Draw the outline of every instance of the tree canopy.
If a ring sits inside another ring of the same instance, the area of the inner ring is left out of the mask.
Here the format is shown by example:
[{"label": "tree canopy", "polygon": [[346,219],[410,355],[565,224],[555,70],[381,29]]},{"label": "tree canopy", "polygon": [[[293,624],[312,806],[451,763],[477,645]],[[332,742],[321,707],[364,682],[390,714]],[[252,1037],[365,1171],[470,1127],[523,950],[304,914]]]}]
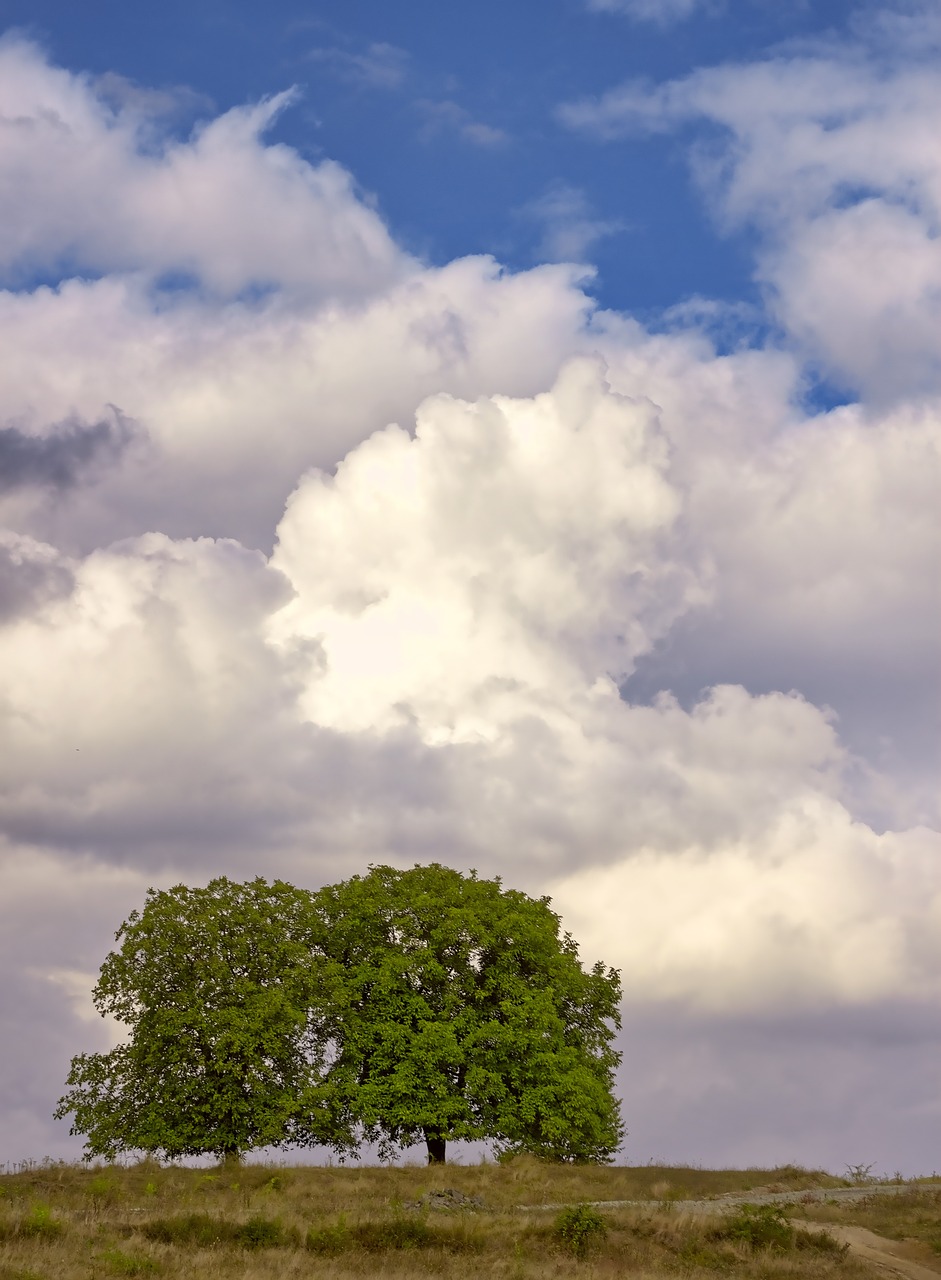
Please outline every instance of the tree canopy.
[{"label": "tree canopy", "polygon": [[97,1009],[130,1027],[129,1040],[107,1053],[75,1056],[56,1117],[74,1113],[73,1133],[87,1134],[86,1155],[111,1157],[124,1150],[142,1150],[170,1158],[207,1153],[229,1158],[256,1146],[333,1141],[315,1122],[326,1114],[315,1099],[323,1074],[324,1048],[312,943],[310,895],[283,882],[268,883],[260,878],[241,885],[220,877],[204,888],[175,887],[163,892],[149,891],[143,911],[134,911],[115,934],[120,947],[105,958],[93,996]]},{"label": "tree canopy", "polygon": [[612,1077],[620,1056],[610,1046],[619,1023],[620,974],[598,963],[587,973],[579,963],[577,947],[544,897],[538,899],[436,864],[403,871],[383,866],[316,894],[321,950],[330,970],[330,1034],[337,1048],[329,1076],[338,1126],[356,1122],[385,1149],[426,1141],[430,1161],[444,1160],[447,1140],[488,1138],[504,1151],[525,1151],[556,1160],[606,1161],[618,1147],[623,1135]]},{"label": "tree canopy", "polygon": [[202,889],[149,890],[144,908],[121,925],[93,993],[97,1008],[129,1026],[129,1039],[109,1053],[76,1056],[56,1116],[74,1114],[73,1133],[85,1133],[87,1157],[137,1149],[172,1157],[208,1153],[229,1158],[256,1146],[325,1145],[345,1155],[363,1140],[378,1142],[383,1155],[424,1141],[430,1162],[444,1161],[448,1141],[484,1138],[505,1152],[526,1151],[554,1160],[608,1161],[624,1136],[612,1082],[619,1056],[611,1046],[619,1020],[620,975],[599,963],[586,972],[547,898],[537,899],[434,863],[401,871],[384,865],[315,893],[258,879],[239,885],[221,877]]}]

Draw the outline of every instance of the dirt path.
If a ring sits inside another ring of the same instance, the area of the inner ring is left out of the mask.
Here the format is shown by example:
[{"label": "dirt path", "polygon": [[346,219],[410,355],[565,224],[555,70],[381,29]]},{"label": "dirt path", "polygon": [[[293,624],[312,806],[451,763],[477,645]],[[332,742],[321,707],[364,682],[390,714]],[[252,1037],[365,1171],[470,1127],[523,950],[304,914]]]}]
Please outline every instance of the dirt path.
[{"label": "dirt path", "polygon": [[[839,1241],[848,1245],[851,1253],[871,1263],[885,1276],[905,1280],[937,1280],[941,1275],[941,1261],[924,1260],[921,1247],[916,1243],[897,1242],[860,1226],[793,1219],[794,1224],[812,1230],[827,1230]],[[819,1188],[789,1193],[769,1192],[757,1189],[749,1194],[726,1194],[710,1200],[677,1200],[669,1202],[673,1211],[714,1214],[744,1203],[757,1204],[805,1204],[827,1201],[850,1202],[870,1196],[899,1194],[911,1188],[903,1185],[882,1185],[863,1188]],[[593,1201],[594,1207],[655,1207],[656,1201]],[[519,1209],[538,1210],[560,1209],[567,1207],[561,1204],[520,1206]],[[936,1183],[920,1185],[938,1187]]]},{"label": "dirt path", "polygon": [[888,1239],[862,1227],[848,1225],[794,1220],[795,1224],[811,1230],[826,1230],[842,1243],[848,1244],[851,1253],[870,1262],[879,1268],[885,1275],[899,1277],[903,1280],[937,1280],[941,1273],[941,1267],[928,1266],[922,1261],[916,1261],[910,1254],[918,1247]]}]

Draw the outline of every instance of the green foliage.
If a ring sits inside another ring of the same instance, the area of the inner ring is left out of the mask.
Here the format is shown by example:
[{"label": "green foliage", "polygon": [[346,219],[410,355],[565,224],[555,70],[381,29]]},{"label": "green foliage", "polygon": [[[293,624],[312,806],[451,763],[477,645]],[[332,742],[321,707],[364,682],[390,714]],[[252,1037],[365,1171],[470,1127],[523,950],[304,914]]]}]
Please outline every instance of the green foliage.
[{"label": "green foliage", "polygon": [[784,1207],[777,1204],[744,1204],[728,1215],[723,1224],[716,1231],[716,1237],[748,1245],[753,1249],[788,1250],[794,1245],[794,1229],[789,1221]]},{"label": "green foliage", "polygon": [[74,1115],[73,1132],[87,1135],[86,1159],[136,1149],[170,1158],[208,1153],[231,1158],[255,1146],[326,1141],[342,1147],[345,1137],[321,1128],[327,1112],[318,1102],[325,1048],[318,1009],[321,985],[314,953],[310,895],[280,881],[270,884],[259,878],[240,886],[220,877],[201,890],[179,886],[164,892],[149,891],[143,911],[132,913],[115,935],[120,946],[106,958],[93,994],[99,1013],[116,1018],[130,1028],[130,1041],[105,1054],[80,1054],[74,1060],[56,1116]]},{"label": "green foliage", "polygon": [[63,1233],[63,1223],[55,1217],[50,1207],[43,1204],[36,1204],[31,1207],[26,1216],[20,1223],[17,1233],[21,1236],[40,1239],[54,1239]]},{"label": "green foliage", "polygon": [[351,1248],[353,1244],[353,1237],[345,1215],[341,1215],[333,1222],[310,1228],[306,1236],[306,1247],[309,1252],[325,1256],[336,1256]]},{"label": "green foliage", "polygon": [[170,1159],[208,1153],[230,1163],[252,1147],[324,1144],[345,1155],[363,1139],[379,1142],[381,1156],[425,1140],[431,1160],[443,1160],[450,1139],[490,1139],[502,1153],[530,1153],[553,1161],[608,1162],[624,1136],[612,1079],[620,1055],[611,1046],[619,1019],[620,975],[600,964],[583,970],[575,944],[545,900],[435,864],[404,871],[382,866],[314,894],[259,878],[241,885],[220,877],[203,889],[148,890],[145,906],[122,923],[93,993],[97,1009],[129,1027],[129,1040],[109,1053],[75,1056],[56,1117],[73,1116],[72,1132],[86,1135],[85,1159],[136,1150]]},{"label": "green foliage", "polygon": [[206,1213],[191,1213],[151,1220],[141,1225],[140,1231],[149,1239],[165,1244],[180,1246],[210,1247],[226,1244],[250,1249],[284,1247],[298,1247],[301,1238],[296,1229],[286,1227],[276,1220],[255,1216],[242,1223],[215,1217]]},{"label": "green foliage", "polygon": [[453,1254],[476,1253],[484,1247],[485,1238],[482,1232],[460,1224],[456,1227],[430,1223],[423,1217],[411,1214],[397,1214],[391,1218],[365,1220],[351,1225],[343,1215],[334,1222],[308,1229],[305,1246],[309,1252],[323,1256],[335,1256],[358,1249],[370,1253],[434,1248]]},{"label": "green foliage", "polygon": [[105,1206],[113,1205],[119,1197],[119,1187],[114,1177],[104,1174],[98,1174],[87,1184],[86,1192],[97,1210]]},{"label": "green foliage", "polygon": [[383,866],[316,894],[322,974],[329,990],[330,1034],[337,1051],[325,1084],[338,1130],[359,1122],[366,1138],[378,1142],[383,1156],[424,1139],[432,1160],[443,1159],[448,1139],[492,1139],[503,1152],[530,1152],[556,1161],[607,1161],[618,1147],[624,1132],[611,1086],[619,1055],[610,1047],[619,1019],[620,975],[600,964],[586,973],[579,962],[577,948],[544,898],[536,900],[488,881],[434,864],[405,871]]},{"label": "green foliage", "polygon": [[584,1203],[569,1207],[562,1211],[555,1220],[553,1232],[558,1243],[569,1253],[577,1257],[584,1257],[594,1248],[598,1247],[607,1237],[607,1225],[605,1219],[590,1205]]},{"label": "green foliage", "polygon": [[122,1276],[139,1276],[152,1275],[158,1273],[160,1269],[159,1264],[153,1259],[144,1255],[130,1253],[117,1248],[112,1248],[102,1252],[99,1256],[99,1260],[111,1274]]},{"label": "green foliage", "polygon": [[841,1258],[846,1256],[849,1251],[849,1244],[839,1242],[828,1230],[811,1230],[804,1228],[796,1228],[794,1235],[794,1246],[799,1250],[809,1251],[826,1254],[831,1253]]}]

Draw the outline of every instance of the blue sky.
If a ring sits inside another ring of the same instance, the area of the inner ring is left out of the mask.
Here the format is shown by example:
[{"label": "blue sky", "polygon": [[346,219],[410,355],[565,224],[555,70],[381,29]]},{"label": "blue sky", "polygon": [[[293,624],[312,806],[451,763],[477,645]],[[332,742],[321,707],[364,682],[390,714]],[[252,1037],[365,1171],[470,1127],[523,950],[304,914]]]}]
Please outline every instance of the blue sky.
[{"label": "blue sky", "polygon": [[[438,264],[467,253],[488,253],[515,267],[538,261],[545,230],[538,211],[558,189],[579,193],[588,220],[612,228],[589,247],[599,275],[592,289],[604,304],[650,315],[693,294],[756,301],[747,236],[719,233],[690,180],[687,137],[629,138],[613,146],[587,143],[557,119],[558,106],[634,78],[655,82],[680,77],[697,67],[760,56],[793,41],[844,38],[858,5],[848,1],[780,6],[760,0],[697,7],[684,21],[638,21],[625,12],[589,11],[577,0],[533,6],[485,1],[473,6],[365,3],[183,4],[131,8],[117,3],[86,6],[8,1],[3,18],[40,38],[55,59],[100,75],[115,72],[145,86],[194,89],[220,110],[297,85],[302,96],[276,123],[270,138],[285,141],[311,159],[327,156],[343,163],[374,198],[397,238],[415,253]],[[190,124],[183,102],[179,127]]]},{"label": "blue sky", "polygon": [[941,17],[921,0],[774,5],[763,0],[574,0],[533,5],[57,4],[11,0],[0,8],[0,938],[0,1160],[77,1155],[82,1144],[50,1118],[73,1053],[112,1045],[121,1031],[97,1019],[88,996],[116,928],[151,886],[266,875],[317,887],[375,864],[443,861],[552,898],[587,959],[618,965],[624,981],[624,1158],[740,1164],[876,1162],[881,1171],[922,1172],[936,1163],[941,852],[939,687],[941,428]]}]

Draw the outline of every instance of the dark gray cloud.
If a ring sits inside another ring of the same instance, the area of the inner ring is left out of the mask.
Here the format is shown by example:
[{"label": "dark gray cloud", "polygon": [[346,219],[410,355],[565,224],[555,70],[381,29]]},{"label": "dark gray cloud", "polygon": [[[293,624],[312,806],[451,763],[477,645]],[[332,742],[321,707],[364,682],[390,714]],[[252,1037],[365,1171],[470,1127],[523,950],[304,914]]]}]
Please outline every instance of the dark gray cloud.
[{"label": "dark gray cloud", "polygon": [[47,435],[32,435],[15,426],[0,427],[0,495],[26,486],[51,487],[60,490],[71,488],[92,469],[114,463],[130,444],[137,432],[135,425],[112,406],[112,416],[90,424],[74,418],[58,425]]}]

